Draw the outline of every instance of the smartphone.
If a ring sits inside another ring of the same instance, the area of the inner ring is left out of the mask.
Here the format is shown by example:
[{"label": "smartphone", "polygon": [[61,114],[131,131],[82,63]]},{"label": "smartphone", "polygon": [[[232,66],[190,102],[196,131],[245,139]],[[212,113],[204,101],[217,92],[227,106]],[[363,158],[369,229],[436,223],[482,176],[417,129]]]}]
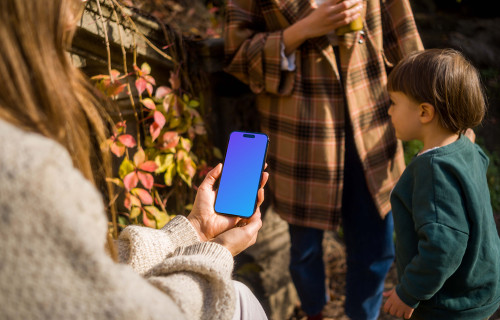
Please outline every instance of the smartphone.
[{"label": "smartphone", "polygon": [[217,192],[215,203],[215,212],[221,214],[232,215],[247,218],[253,215],[256,208],[257,194],[261,181],[262,173],[264,169],[269,139],[267,135],[260,133],[234,131],[230,135],[225,157],[221,176]]}]

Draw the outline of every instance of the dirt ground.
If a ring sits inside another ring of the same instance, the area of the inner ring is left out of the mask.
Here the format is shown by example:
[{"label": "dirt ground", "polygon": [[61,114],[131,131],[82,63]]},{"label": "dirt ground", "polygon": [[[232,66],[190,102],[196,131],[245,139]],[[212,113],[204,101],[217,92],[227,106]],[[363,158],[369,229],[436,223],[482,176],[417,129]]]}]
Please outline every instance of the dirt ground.
[{"label": "dirt ground", "polygon": [[[340,239],[332,233],[326,232],[323,245],[325,250],[324,257],[326,267],[327,279],[330,292],[330,300],[324,308],[323,313],[325,320],[350,320],[344,313],[343,308],[343,304],[345,300],[345,290],[344,292],[346,267],[345,260],[345,249]],[[397,282],[397,274],[393,264],[385,281],[385,287],[387,290],[394,287]],[[305,314],[301,311],[300,306],[296,306],[294,315],[287,320],[306,320]],[[381,310],[378,320],[394,320],[399,319],[385,313]],[[500,320],[500,309],[489,319],[492,320]]]}]

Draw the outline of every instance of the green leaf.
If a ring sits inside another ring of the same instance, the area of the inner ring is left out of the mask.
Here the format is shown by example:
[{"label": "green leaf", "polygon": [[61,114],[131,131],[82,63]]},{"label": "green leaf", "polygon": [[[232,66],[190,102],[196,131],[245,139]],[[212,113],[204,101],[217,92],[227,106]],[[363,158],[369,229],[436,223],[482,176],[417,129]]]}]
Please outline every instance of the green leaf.
[{"label": "green leaf", "polygon": [[119,177],[122,179],[128,174],[133,171],[134,171],[135,167],[131,161],[127,158],[125,158],[122,162],[119,168]]},{"label": "green leaf", "polygon": [[138,207],[133,207],[130,211],[130,219],[134,219],[138,217],[140,215],[141,211],[142,210]]},{"label": "green leaf", "polygon": [[173,163],[169,165],[166,171],[164,176],[165,184],[168,186],[172,186],[172,181],[176,174],[176,167],[175,163]]},{"label": "green leaf", "polygon": [[190,100],[188,104],[189,106],[193,108],[197,108],[200,104],[197,100]]},{"label": "green leaf", "polygon": [[130,224],[129,220],[125,216],[119,215],[118,218],[118,223],[122,225],[126,225],[125,226]]},{"label": "green leaf", "polygon": [[185,103],[186,101],[186,104],[189,100],[189,98],[187,94],[183,94],[182,98]]},{"label": "green leaf", "polygon": [[183,149],[189,152],[191,150],[192,144],[191,140],[187,138],[181,137],[180,140],[180,144]]},{"label": "green leaf", "polygon": [[156,173],[158,174],[159,173],[165,172],[170,165],[174,162],[174,154],[163,154],[156,156],[155,161],[158,167],[155,172]]},{"label": "green leaf", "polygon": [[141,71],[145,73],[146,74],[150,74],[151,70],[151,68],[149,64],[145,62],[141,65]]},{"label": "green leaf", "polygon": [[147,212],[153,216],[156,221],[156,226],[158,229],[163,227],[169,220],[169,217],[166,212],[160,211],[157,207],[153,206],[147,206],[143,208],[147,211]]},{"label": "green leaf", "polygon": [[213,154],[216,158],[221,159],[223,158],[222,154],[219,148],[215,147],[213,147]]}]

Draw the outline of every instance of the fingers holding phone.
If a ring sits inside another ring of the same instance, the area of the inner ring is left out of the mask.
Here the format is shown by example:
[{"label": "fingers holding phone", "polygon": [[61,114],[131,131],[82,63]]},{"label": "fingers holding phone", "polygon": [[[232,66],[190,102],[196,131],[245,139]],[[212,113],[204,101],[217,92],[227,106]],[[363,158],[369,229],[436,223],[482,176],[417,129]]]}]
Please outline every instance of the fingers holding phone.
[{"label": "fingers holding phone", "polygon": [[257,238],[258,232],[262,226],[261,213],[258,207],[256,211],[249,219],[242,219],[238,226],[227,231],[222,233],[213,239],[212,241],[218,243],[223,246],[230,251],[233,256],[235,256],[255,243]]}]

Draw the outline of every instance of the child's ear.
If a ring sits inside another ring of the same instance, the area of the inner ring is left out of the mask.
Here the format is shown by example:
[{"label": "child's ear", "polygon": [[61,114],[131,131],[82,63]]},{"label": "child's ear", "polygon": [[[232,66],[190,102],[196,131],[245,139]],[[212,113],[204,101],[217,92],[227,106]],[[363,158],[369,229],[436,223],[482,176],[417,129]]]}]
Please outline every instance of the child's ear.
[{"label": "child's ear", "polygon": [[419,113],[421,123],[424,124],[430,123],[434,118],[436,114],[434,106],[428,103],[422,103],[419,105],[419,109],[420,115]]}]

